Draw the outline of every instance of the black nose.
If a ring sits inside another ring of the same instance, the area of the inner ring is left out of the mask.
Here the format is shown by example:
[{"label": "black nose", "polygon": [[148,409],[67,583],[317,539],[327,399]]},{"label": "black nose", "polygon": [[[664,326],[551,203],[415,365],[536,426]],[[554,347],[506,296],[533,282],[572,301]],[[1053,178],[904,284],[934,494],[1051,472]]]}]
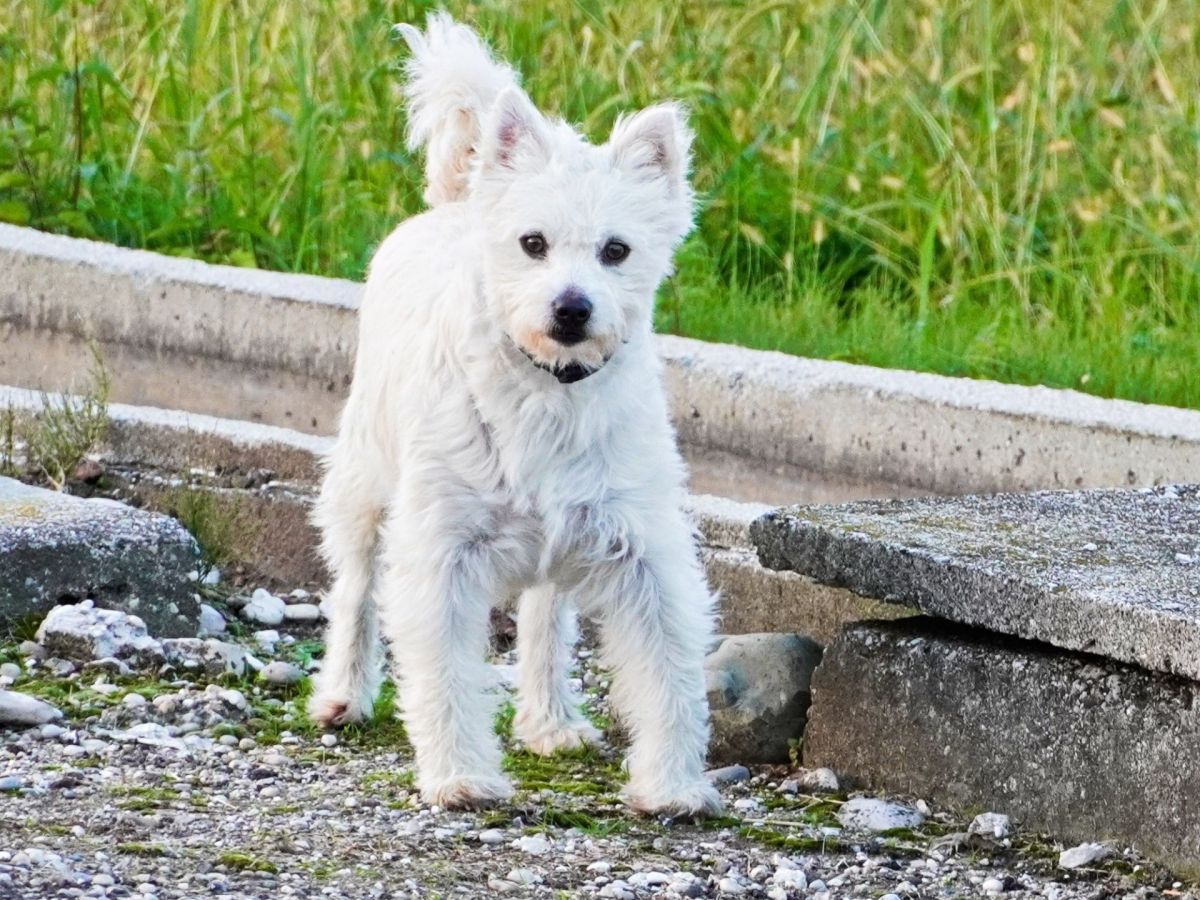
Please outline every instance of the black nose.
[{"label": "black nose", "polygon": [[583,294],[576,290],[571,289],[564,292],[553,303],[552,310],[556,325],[568,331],[581,329],[589,320],[592,310],[592,303]]}]

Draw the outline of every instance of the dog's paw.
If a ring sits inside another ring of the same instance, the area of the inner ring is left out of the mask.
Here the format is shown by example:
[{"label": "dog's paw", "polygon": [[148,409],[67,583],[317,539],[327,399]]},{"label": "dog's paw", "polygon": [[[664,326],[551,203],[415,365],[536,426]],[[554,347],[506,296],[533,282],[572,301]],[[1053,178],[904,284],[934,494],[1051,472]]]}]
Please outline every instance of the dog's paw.
[{"label": "dog's paw", "polygon": [[363,698],[356,700],[348,700],[342,695],[319,692],[311,697],[307,707],[310,719],[320,728],[340,727],[351,723],[360,722],[370,717],[373,711],[373,703]]},{"label": "dog's paw", "polygon": [[648,785],[644,786],[634,783],[629,784],[623,796],[626,803],[636,812],[647,815],[689,816],[700,817],[718,816],[724,812],[724,804],[717,790],[704,778],[678,786]]},{"label": "dog's paw", "polygon": [[493,776],[462,776],[421,782],[420,787],[421,798],[426,803],[448,809],[479,809],[491,806],[511,798],[514,792],[511,782],[499,775]]},{"label": "dog's paw", "polygon": [[516,726],[515,730],[516,736],[526,748],[537,755],[549,756],[561,750],[571,750],[590,745],[598,745],[603,743],[603,734],[588,722],[580,719],[557,727],[552,725],[538,729]]}]

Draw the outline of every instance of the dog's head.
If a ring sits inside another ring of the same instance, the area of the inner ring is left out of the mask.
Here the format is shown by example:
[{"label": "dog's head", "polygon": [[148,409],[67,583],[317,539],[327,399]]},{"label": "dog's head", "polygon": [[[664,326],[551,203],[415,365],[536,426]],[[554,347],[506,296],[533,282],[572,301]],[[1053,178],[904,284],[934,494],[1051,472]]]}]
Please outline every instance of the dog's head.
[{"label": "dog's head", "polygon": [[692,225],[693,197],[688,181],[690,133],[680,107],[663,103],[619,120],[604,146],[591,145],[566,124],[549,122],[515,85],[498,95],[483,122],[471,174],[469,196],[484,237],[483,266],[487,299],[501,328],[531,361],[566,382],[577,381],[602,367],[639,329],[649,328],[657,286],[671,271],[673,252]]}]

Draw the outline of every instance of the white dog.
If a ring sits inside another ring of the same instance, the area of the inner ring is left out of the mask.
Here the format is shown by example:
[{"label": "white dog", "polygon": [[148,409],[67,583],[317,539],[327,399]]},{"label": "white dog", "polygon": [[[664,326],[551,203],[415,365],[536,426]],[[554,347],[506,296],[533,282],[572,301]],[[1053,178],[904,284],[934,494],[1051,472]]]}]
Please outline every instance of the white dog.
[{"label": "white dog", "polygon": [[600,624],[606,662],[615,670],[611,701],[631,734],[627,799],[636,810],[692,814],[718,812],[721,800],[703,775],[709,722],[701,660],[711,636],[713,601],[697,559],[693,532],[681,507],[685,474],[669,420],[652,334],[653,297],[692,221],[693,197],[688,182],[690,132],[677,105],[660,104],[618,121],[606,145],[592,146],[566,124],[547,121],[471,30],[435,13],[424,31],[400,26],[413,54],[408,66],[409,144],[425,148],[429,211],[406,221],[383,242],[371,265],[360,316],[360,337],[353,384],[314,515],[333,574],[327,655],[309,711],[324,727],[360,720],[371,713],[381,672],[380,624],[395,657],[402,714],[416,752],[417,782],[426,802],[453,807],[479,805],[511,795],[493,725],[486,658],[491,607],[518,602],[518,709],[513,731],[532,751],[544,754],[598,740],[567,680],[578,610]]}]

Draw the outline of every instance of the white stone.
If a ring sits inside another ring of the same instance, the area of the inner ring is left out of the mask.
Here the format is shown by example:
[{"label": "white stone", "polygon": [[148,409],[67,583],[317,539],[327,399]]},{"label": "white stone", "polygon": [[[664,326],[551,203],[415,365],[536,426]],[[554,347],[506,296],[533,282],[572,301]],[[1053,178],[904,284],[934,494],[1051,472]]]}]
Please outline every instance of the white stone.
[{"label": "white stone", "polygon": [[804,891],[808,885],[806,873],[801,869],[781,867],[775,871],[772,880],[774,884],[783,888],[796,891]]},{"label": "white stone", "polygon": [[321,617],[321,612],[317,605],[309,603],[298,603],[285,606],[283,616],[286,621],[297,623],[309,623],[318,621]]},{"label": "white stone", "polygon": [[976,816],[968,828],[968,835],[978,835],[989,839],[1000,840],[1009,836],[1011,829],[1011,821],[1007,815],[993,812],[986,812]]},{"label": "white stone", "polygon": [[125,695],[122,699],[123,704],[131,708],[138,708],[146,706],[148,701],[144,696],[138,693],[132,692]]},{"label": "white stone", "polygon": [[615,898],[615,900],[634,900],[636,893],[628,883],[622,880],[616,880],[604,886],[599,893],[601,897]]},{"label": "white stone", "polygon": [[0,690],[0,725],[30,726],[41,725],[52,722],[62,717],[62,713],[51,705],[29,695],[6,690]]},{"label": "white stone", "polygon": [[148,667],[162,662],[163,652],[161,644],[150,636],[142,619],[120,611],[96,608],[90,599],[79,603],[54,607],[46,616],[37,632],[37,639],[51,654],[73,660],[88,661],[110,657],[134,662]]},{"label": "white stone", "polygon": [[1059,866],[1065,869],[1073,869],[1082,867],[1101,860],[1109,856],[1111,852],[1109,848],[1102,844],[1096,843],[1086,843],[1063,851],[1059,858]]},{"label": "white stone", "polygon": [[274,652],[276,644],[280,643],[281,638],[280,634],[277,630],[271,629],[265,629],[254,632],[253,636],[255,641],[262,650],[268,653]]},{"label": "white stone", "polygon": [[502,831],[495,829],[487,829],[479,833],[478,838],[482,844],[490,846],[496,846],[505,842],[506,838]]},{"label": "white stone", "polygon": [[553,848],[551,843],[545,836],[538,834],[526,835],[516,839],[511,846],[522,852],[539,856],[548,853]]},{"label": "white stone", "polygon": [[1004,882],[997,878],[988,878],[981,883],[981,888],[985,894],[998,894],[1004,892]]},{"label": "white stone", "polygon": [[21,667],[14,663],[8,663],[0,664],[0,675],[11,680],[11,682],[15,682],[21,677],[22,673]]},{"label": "white stone", "polygon": [[329,748],[335,747],[338,743],[338,739],[336,735],[331,733],[326,733],[321,736],[320,742],[324,747]]},{"label": "white stone", "polygon": [[168,662],[177,667],[185,669],[197,669],[214,676],[232,674],[240,677],[262,668],[262,664],[241,646],[214,638],[181,638],[163,640],[162,646]]},{"label": "white stone", "polygon": [[655,871],[638,872],[631,875],[628,879],[628,883],[635,887],[648,887],[652,888],[668,884],[671,880],[670,876],[666,873]]},{"label": "white stone", "polygon": [[259,588],[254,591],[249,601],[242,608],[240,613],[246,620],[271,627],[277,626],[284,621],[286,605],[283,600],[275,596],[263,588]]},{"label": "white stone", "polygon": [[911,806],[874,798],[855,798],[848,801],[838,810],[837,818],[843,827],[853,831],[880,832],[898,828],[917,828],[924,822],[925,816]]},{"label": "white stone", "polygon": [[278,685],[292,685],[302,680],[305,676],[304,671],[294,664],[280,660],[265,665],[259,673],[259,678],[268,683]]}]

